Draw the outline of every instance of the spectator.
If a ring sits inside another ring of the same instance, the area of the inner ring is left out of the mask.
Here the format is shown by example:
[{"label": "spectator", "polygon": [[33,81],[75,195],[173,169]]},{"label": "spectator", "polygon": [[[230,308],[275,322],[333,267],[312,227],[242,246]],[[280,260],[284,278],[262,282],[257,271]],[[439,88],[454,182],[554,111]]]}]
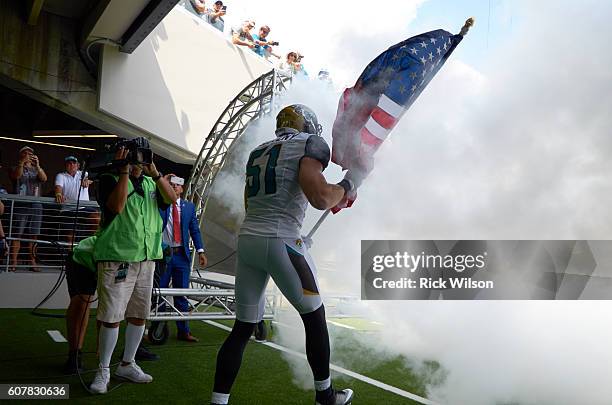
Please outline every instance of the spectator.
[{"label": "spectator", "polygon": [[[8,193],[4,185],[0,183],[0,194],[8,194]],[[0,170],[3,167],[1,161],[0,162]],[[0,160],[1,158],[1,152],[0,154]]]},{"label": "spectator", "polygon": [[[47,176],[40,164],[38,157],[34,154],[34,150],[28,146],[24,146],[19,151],[19,161],[17,166],[13,167],[10,172],[10,176],[14,183],[14,190],[16,194],[23,196],[28,196],[41,197],[42,184],[47,181]],[[42,216],[42,204],[38,202],[22,202],[15,204],[14,223],[14,233],[17,238],[24,238],[24,236],[32,240],[37,240],[40,231]],[[10,258],[11,266],[8,271],[15,271],[15,267],[17,263],[17,259],[21,243],[19,239],[12,241]],[[33,248],[34,248],[33,242],[26,242],[24,243],[29,253],[29,262],[31,271],[41,271],[37,266]]]},{"label": "spectator", "polygon": [[[0,262],[7,254],[7,246],[4,231],[2,225],[1,218],[0,221]],[[1,217],[4,213],[4,205],[2,201],[0,199],[0,215]],[[0,170],[2,167],[2,165],[0,161]],[[0,194],[4,194],[1,192],[0,190]]]},{"label": "spectator", "polygon": [[207,11],[208,11],[205,5],[205,1],[203,0],[190,0],[190,3],[192,7],[192,11],[199,17],[203,19],[205,19],[207,15]]},{"label": "spectator", "polygon": [[[191,255],[189,247],[189,236],[193,240],[199,260],[199,265],[204,268],[207,262],[202,241],[198,220],[196,216],[195,205],[180,198],[183,191],[184,179],[171,174],[166,176],[178,198],[176,202],[170,207],[159,211],[163,220],[163,244],[171,248],[172,256],[160,280],[160,288],[168,288],[172,278],[172,288],[189,288],[189,281],[191,270]],[[177,321],[177,339],[189,342],[198,342],[197,338],[191,335],[187,321]],[[174,296],[174,304],[177,309],[183,312],[188,312],[189,304],[186,298]]]},{"label": "spectator", "polygon": [[320,80],[331,84],[332,82],[329,72],[325,69],[321,69],[318,73],[317,77],[319,81]]},{"label": "spectator", "polygon": [[[89,187],[93,182],[88,179],[87,173],[83,174],[79,169],[79,163],[76,157],[72,156],[68,156],[64,159],[66,172],[58,173],[55,179],[55,199],[58,204],[62,204],[66,202],[89,201]],[[63,229],[65,232],[67,242],[72,244],[74,233],[74,215],[77,212],[73,210],[62,210],[61,216],[65,223]],[[84,212],[88,213],[88,227],[92,232],[96,230],[99,222],[99,217],[97,211],[91,207],[81,207],[80,212]]]},{"label": "spectator", "polygon": [[301,61],[304,56],[298,52],[296,52],[297,56],[294,63],[295,73],[298,74],[303,74],[304,76],[308,76],[308,74],[305,69]]},{"label": "spectator", "polygon": [[224,31],[224,19],[222,18],[226,13],[226,6],[224,6],[222,1],[218,0],[214,4],[212,9],[207,10],[206,18],[207,22],[222,32]]},{"label": "spectator", "polygon": [[57,174],[55,181],[55,197],[57,203],[63,203],[69,201],[77,201],[78,198],[81,201],[88,201],[89,199],[88,187],[93,183],[88,178],[86,173],[83,179],[83,173],[79,170],[79,163],[76,157],[72,156],[68,156],[64,159],[66,171]]},{"label": "spectator", "polygon": [[255,27],[255,22],[251,20],[245,20],[241,26],[235,27],[232,28],[232,43],[236,45],[246,46],[252,49],[255,47],[255,43],[253,42],[253,38],[249,31]]},{"label": "spectator", "polygon": [[287,54],[286,59],[284,62],[280,63],[279,68],[281,72],[282,73],[283,73],[287,76],[292,76],[296,74],[295,60],[296,60],[298,54],[297,53],[292,51]]},{"label": "spectator", "polygon": [[269,34],[270,30],[269,26],[265,25],[259,28],[259,34],[253,34],[252,36],[255,46],[252,50],[259,55],[267,59],[268,59],[270,55],[274,56],[278,59],[280,59],[280,56],[274,53],[271,46],[277,46],[279,43],[275,41],[267,41],[267,35]]},{"label": "spectator", "polygon": [[[100,204],[103,214],[93,255],[98,268],[98,302],[97,319],[102,323],[99,333],[99,368],[90,388],[93,393],[106,393],[110,377],[110,361],[117,342],[120,322],[126,318],[125,345],[123,358],[114,375],[139,383],[148,383],[154,380],[135,363],[134,358],[145,329],[145,319],[149,316],[155,265],[154,260],[161,259],[162,221],[158,210],[166,208],[176,200],[176,195],[166,179],[159,174],[154,163],[128,166],[126,159],[129,150],[120,147],[114,156],[120,166],[116,174],[104,174],[100,176]],[[140,148],[149,148],[148,140],[138,137],[136,141]]]}]

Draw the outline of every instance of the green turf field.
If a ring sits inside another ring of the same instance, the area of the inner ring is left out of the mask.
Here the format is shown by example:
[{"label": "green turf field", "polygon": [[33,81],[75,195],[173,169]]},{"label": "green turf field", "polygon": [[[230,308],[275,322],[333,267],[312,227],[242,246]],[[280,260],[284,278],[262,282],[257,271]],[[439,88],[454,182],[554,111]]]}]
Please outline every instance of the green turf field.
[{"label": "green turf field", "polygon": [[[102,396],[92,396],[82,388],[78,376],[61,376],[67,350],[67,343],[56,343],[47,335],[46,330],[59,330],[65,335],[64,319],[34,317],[29,310],[14,310],[0,309],[0,322],[2,329],[0,336],[0,383],[70,383],[70,398],[72,402],[87,403],[166,403],[207,404],[210,398],[217,350],[227,335],[226,331],[198,321],[191,321],[192,333],[201,339],[196,345],[175,340],[175,327],[171,324],[171,337],[165,345],[152,347],[153,351],[162,356],[160,361],[139,363],[143,369],[154,377],[152,384],[140,385],[111,379],[110,392]],[[230,404],[313,404],[314,392],[302,389],[292,383],[292,375],[289,366],[278,351],[261,344],[250,342],[247,347],[240,373],[232,391]],[[332,353],[332,363],[338,363],[355,372],[421,396],[426,396],[425,382],[443,379],[444,374],[437,363],[431,362],[419,366],[417,374],[408,367],[409,362],[402,358],[376,362],[368,361],[369,355],[355,356],[360,351],[365,354],[366,348],[360,347],[354,340],[355,333],[376,333],[342,328],[342,344],[335,347]],[[337,388],[351,387],[356,393],[354,404],[415,404],[415,402],[371,385],[351,378],[334,375]],[[84,352],[84,364],[87,369],[93,369],[97,363],[95,355],[95,320],[91,317]],[[118,361],[123,345],[123,330],[112,361]],[[82,375],[87,385],[93,378],[93,371]],[[348,320],[336,320],[349,325],[356,325],[360,322]],[[61,315],[62,311],[44,311]],[[309,367],[304,359],[303,368]]]}]

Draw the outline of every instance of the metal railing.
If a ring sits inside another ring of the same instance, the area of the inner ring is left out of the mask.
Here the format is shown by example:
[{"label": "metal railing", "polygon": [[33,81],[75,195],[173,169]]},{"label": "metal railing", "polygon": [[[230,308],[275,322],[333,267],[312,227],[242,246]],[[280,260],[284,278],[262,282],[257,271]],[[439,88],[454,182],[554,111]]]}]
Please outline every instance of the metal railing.
[{"label": "metal railing", "polygon": [[5,207],[4,214],[0,217],[7,241],[10,246],[8,256],[0,259],[0,271],[54,271],[61,270],[64,265],[65,258],[72,245],[89,236],[93,235],[98,225],[100,216],[98,204],[94,201],[79,201],[77,212],[76,201],[57,204],[53,198],[45,197],[34,197],[9,194],[1,194],[0,198],[3,202]]}]

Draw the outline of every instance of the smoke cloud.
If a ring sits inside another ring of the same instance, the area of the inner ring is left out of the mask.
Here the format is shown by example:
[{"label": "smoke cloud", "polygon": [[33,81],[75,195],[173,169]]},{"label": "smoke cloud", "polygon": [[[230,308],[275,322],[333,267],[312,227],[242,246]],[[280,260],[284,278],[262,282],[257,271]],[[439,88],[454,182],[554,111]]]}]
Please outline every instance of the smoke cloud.
[{"label": "smoke cloud", "polygon": [[[607,52],[612,6],[601,2],[518,2],[514,7],[519,16],[510,39],[490,49],[478,70],[455,54],[417,100],[377,154],[375,169],[361,188],[355,207],[328,218],[316,234],[312,253],[317,263],[323,293],[359,295],[360,239],[609,239],[612,234],[612,117],[612,54]],[[511,301],[504,302],[396,301],[358,303],[354,310],[366,318],[383,323],[372,351],[438,361],[448,373],[443,385],[429,387],[431,398],[447,404],[608,404],[612,399],[612,349],[611,302],[558,302]],[[295,101],[312,106],[328,131],[335,116],[339,92],[298,83],[285,96],[286,104]],[[303,337],[299,320],[294,316],[281,321],[295,326],[280,328],[281,343],[302,350]],[[307,388],[313,383],[300,360],[293,378]],[[306,234],[321,213],[310,209],[303,229]],[[328,181],[338,181],[342,176],[337,167],[325,172]],[[359,52],[360,44],[344,41],[342,52]],[[259,123],[261,130],[272,136],[273,123]],[[340,345],[336,329],[331,328],[332,345]],[[469,47],[469,35],[459,47]],[[324,134],[331,146],[329,131]]]}]

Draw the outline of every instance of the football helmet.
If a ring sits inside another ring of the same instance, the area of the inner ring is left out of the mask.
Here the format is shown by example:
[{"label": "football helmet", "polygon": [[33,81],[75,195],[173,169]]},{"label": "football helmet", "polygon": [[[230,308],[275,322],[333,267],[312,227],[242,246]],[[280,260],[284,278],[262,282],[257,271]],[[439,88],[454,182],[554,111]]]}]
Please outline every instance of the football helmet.
[{"label": "football helmet", "polygon": [[322,128],[318,121],[316,114],[307,106],[300,104],[294,104],[283,108],[277,115],[276,119],[277,123],[276,128],[292,128],[300,132],[319,135],[322,133]]}]

